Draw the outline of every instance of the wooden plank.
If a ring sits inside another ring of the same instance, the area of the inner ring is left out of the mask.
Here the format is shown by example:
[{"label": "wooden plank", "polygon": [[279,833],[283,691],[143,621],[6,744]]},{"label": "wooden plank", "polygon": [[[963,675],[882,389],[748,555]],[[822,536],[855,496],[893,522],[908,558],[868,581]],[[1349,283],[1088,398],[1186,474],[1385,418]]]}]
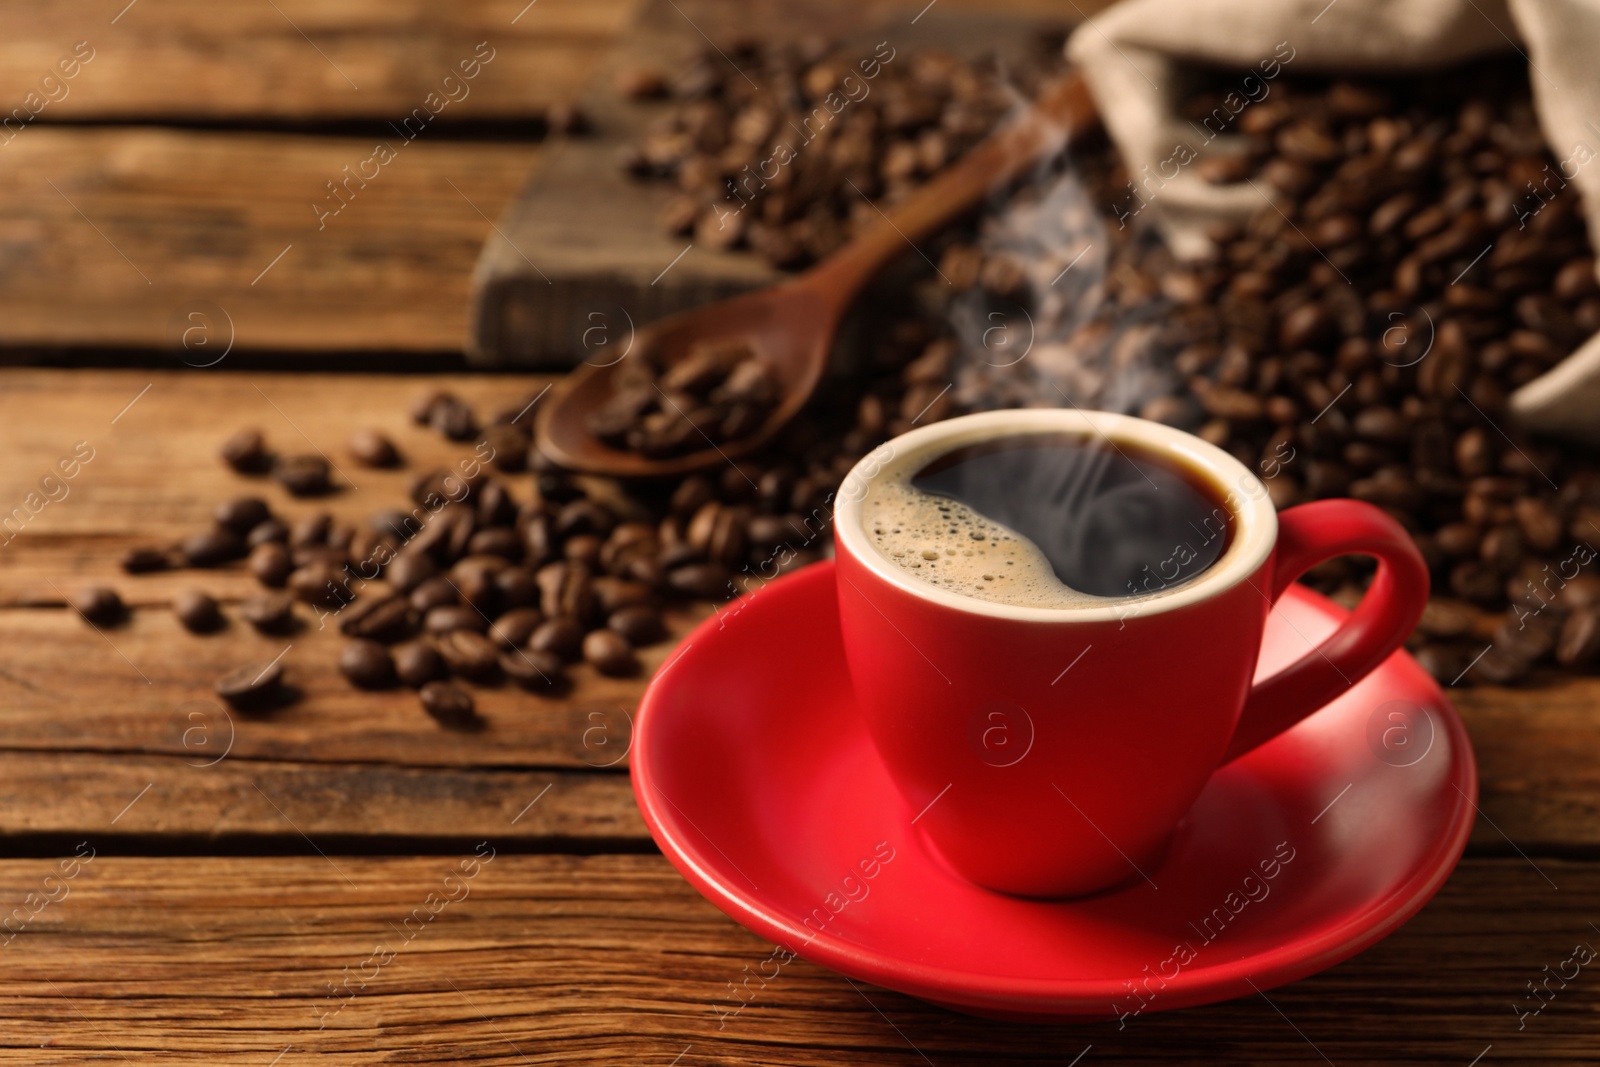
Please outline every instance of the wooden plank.
[{"label": "wooden plank", "polygon": [[[394,3],[354,0],[333,4],[299,0],[221,5],[203,0],[166,0],[129,4],[127,0],[10,0],[0,5],[0,112],[23,106],[29,92],[48,99],[34,121],[41,124],[66,121],[310,121],[336,119],[396,120],[412,111],[486,41],[493,59],[439,115],[440,123],[528,118],[550,103],[572,99],[595,56],[631,17],[638,0],[467,0],[442,6],[410,0]],[[86,63],[58,65],[81,42]]]},{"label": "wooden plank", "polygon": [[529,186],[506,211],[498,233],[489,238],[475,272],[469,355],[484,365],[569,366],[598,353],[583,346],[586,328],[598,324],[614,335],[676,311],[773,283],[785,275],[749,251],[718,252],[662,232],[656,218],[678,190],[670,183],[637,181],[621,172],[618,159],[671,105],[620,100],[613,87],[618,72],[644,64],[672,69],[704,50],[706,39],[726,39],[755,25],[775,40],[823,30],[864,45],[887,40],[901,53],[933,47],[959,55],[1022,56],[1035,47],[1041,29],[1080,17],[1069,8],[1043,16],[1038,7],[987,6],[981,10],[942,5],[919,16],[924,4],[840,2],[836,0],[749,4],[655,0],[603,58],[582,98],[584,110],[596,118],[599,135],[556,145]]},{"label": "wooden plank", "polygon": [[[1070,1063],[1170,1064],[1467,1063],[1494,1046],[1484,1062],[1591,1063],[1600,1060],[1600,1020],[1582,972],[1520,1028],[1511,1007],[1570,956],[1575,943],[1595,944],[1590,905],[1600,887],[1596,866],[1555,861],[1543,865],[1559,893],[1520,860],[1468,860],[1425,911],[1389,939],[1328,972],[1261,996],[1128,1022],[1039,1027],[974,1020],[842,977],[799,959],[788,963],[735,1014],[733,990],[768,959],[772,948],[706,904],[660,857],[514,856],[497,850],[467,879],[443,880],[474,854],[409,858],[322,857],[164,860],[97,854],[63,882],[55,859],[0,862],[0,897],[8,909],[41,892],[55,896],[6,947],[0,986],[0,1063],[43,1065],[134,1058],[150,1063],[273,1062],[476,1064],[670,1064],[731,1065]],[[425,924],[401,925],[432,893],[456,897]]]},{"label": "wooden plank", "polygon": [[390,163],[370,165],[335,196],[326,183],[343,183],[374,157],[375,139],[163,130],[31,128],[0,151],[0,346],[132,346],[173,351],[175,367],[189,310],[202,309],[218,321],[217,338],[226,337],[229,318],[237,350],[457,351],[464,344],[469,273],[494,216],[524,180],[541,149],[527,144],[388,138],[399,146]]},{"label": "wooden plank", "polygon": [[[0,841],[37,850],[93,828],[99,841],[131,841],[164,854],[258,847],[267,841],[301,854],[350,850],[409,852],[452,847],[490,835],[510,847],[636,849],[650,842],[625,774],[578,771],[402,767],[384,763],[285,762],[242,758],[237,741],[248,726],[219,709],[198,704],[173,709],[165,724],[183,756],[90,753],[0,752]],[[592,756],[598,765],[606,754],[596,745]]]}]

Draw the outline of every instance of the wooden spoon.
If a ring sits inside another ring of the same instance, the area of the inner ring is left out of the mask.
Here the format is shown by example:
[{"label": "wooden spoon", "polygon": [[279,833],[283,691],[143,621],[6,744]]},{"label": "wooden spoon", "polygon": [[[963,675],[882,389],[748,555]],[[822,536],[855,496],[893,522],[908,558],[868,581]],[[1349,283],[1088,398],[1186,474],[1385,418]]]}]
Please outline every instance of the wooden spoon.
[{"label": "wooden spoon", "polygon": [[713,443],[698,451],[664,458],[651,458],[607,445],[588,430],[587,418],[611,397],[617,364],[580,366],[554,389],[537,417],[538,445],[545,455],[566,468],[593,473],[632,477],[682,474],[724,463],[766,444],[807,403],[824,371],[840,320],[864,284],[884,266],[978,203],[991,190],[1012,180],[1023,168],[1060,150],[1066,141],[1096,128],[1098,120],[1090,94],[1079,75],[1071,74],[1049,85],[1029,111],[1005,126],[904,200],[888,209],[871,227],[805,273],[770,288],[672,315],[638,332],[634,348],[651,354],[658,367],[668,367],[700,341],[746,342],[767,364],[782,385],[782,400],[756,432],[744,438]]}]

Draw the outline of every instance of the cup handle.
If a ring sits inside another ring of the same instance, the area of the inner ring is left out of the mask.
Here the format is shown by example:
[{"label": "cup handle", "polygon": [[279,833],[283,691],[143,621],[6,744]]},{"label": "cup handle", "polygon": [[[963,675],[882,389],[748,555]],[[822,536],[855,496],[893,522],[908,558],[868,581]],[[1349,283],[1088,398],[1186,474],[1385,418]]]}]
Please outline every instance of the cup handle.
[{"label": "cup handle", "polygon": [[1363,554],[1377,558],[1378,569],[1362,601],[1338,629],[1302,658],[1252,687],[1222,763],[1227,763],[1258,747],[1320,708],[1379,666],[1411,634],[1429,597],[1429,570],[1404,527],[1376,506],[1352,500],[1325,500],[1297,506],[1281,513],[1268,595],[1274,604],[1295,579],[1320,562],[1345,554]]}]

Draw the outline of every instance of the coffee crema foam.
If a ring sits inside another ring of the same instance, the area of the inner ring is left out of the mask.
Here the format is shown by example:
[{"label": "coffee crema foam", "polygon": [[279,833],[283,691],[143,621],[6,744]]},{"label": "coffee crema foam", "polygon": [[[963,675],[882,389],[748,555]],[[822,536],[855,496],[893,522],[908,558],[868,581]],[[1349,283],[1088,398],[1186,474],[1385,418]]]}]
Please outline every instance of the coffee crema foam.
[{"label": "coffee crema foam", "polygon": [[1022,607],[1079,608],[1103,605],[1122,598],[1104,598],[1081,593],[1061,583],[1042,551],[1016,532],[981,515],[959,501],[921,491],[907,484],[915,469],[888,472],[872,484],[862,504],[862,528],[883,556],[920,580],[959,595]]}]

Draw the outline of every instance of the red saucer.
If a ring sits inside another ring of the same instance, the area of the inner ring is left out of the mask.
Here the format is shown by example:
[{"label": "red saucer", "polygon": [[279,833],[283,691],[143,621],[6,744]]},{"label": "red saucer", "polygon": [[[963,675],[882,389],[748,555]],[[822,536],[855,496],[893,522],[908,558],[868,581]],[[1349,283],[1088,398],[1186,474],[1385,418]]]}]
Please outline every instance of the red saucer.
[{"label": "red saucer", "polygon": [[[1396,930],[1438,890],[1459,858],[1473,823],[1477,773],[1464,727],[1436,684],[1403,652],[1314,716],[1215,775],[1175,833],[1167,854],[1140,877],[1095,897],[1054,903],[1013,898],[977,887],[949,872],[913,825],[917,816],[888,781],[856,710],[840,646],[833,565],[807,567],[723,608],[693,632],[648,688],[636,722],[631,774],[638,803],[661,850],[700,892],[739,923],[780,946],[855,978],[974,1014],[1039,1021],[1130,1015],[1224,1000],[1299,979],[1346,959]],[[1295,585],[1269,619],[1260,672],[1275,670],[1333,629],[1344,610]]]}]

